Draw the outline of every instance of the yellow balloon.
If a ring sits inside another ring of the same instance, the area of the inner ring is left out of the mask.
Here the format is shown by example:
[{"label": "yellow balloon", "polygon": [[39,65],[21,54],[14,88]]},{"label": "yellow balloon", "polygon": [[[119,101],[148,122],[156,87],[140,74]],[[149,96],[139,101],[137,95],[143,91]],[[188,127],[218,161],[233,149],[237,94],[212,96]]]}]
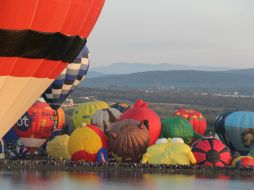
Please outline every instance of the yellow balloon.
[{"label": "yellow balloon", "polygon": [[106,102],[102,101],[95,101],[91,102],[87,102],[82,104],[79,104],[77,108],[74,110],[72,118],[73,123],[75,128],[79,127],[82,123],[91,124],[91,118],[94,113],[98,110],[105,109],[109,108],[109,106]]},{"label": "yellow balloon", "polygon": [[186,165],[195,164],[196,160],[192,152],[191,153],[191,149],[188,145],[181,142],[173,141],[169,138],[167,143],[155,144],[151,146],[147,149],[147,151],[143,156],[141,162],[143,164],[147,163],[152,164],[170,164],[177,165],[175,164]]},{"label": "yellow balloon", "polygon": [[80,160],[87,161],[96,161],[97,157],[97,153],[99,152],[101,148],[106,148],[107,150],[107,139],[105,135],[103,133],[97,126],[92,125],[88,125],[84,124],[73,131],[70,137],[70,138],[68,146],[68,150],[72,160],[77,161],[82,161]]},{"label": "yellow balloon", "polygon": [[69,160],[70,158],[70,156],[68,150],[68,145],[70,136],[68,135],[59,135],[61,136],[57,136],[52,140],[47,143],[47,148],[46,150],[48,155],[58,159],[65,159]]}]

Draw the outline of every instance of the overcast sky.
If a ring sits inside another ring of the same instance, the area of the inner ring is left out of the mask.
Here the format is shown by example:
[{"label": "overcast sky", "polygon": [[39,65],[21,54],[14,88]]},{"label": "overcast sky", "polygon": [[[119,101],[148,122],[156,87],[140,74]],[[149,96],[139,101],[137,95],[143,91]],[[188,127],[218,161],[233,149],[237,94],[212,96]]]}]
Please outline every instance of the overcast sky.
[{"label": "overcast sky", "polygon": [[91,67],[107,65],[117,62],[144,63],[167,63],[189,65],[196,65],[217,66],[243,68],[254,67],[254,0],[106,0],[102,13],[88,41],[88,45],[92,58]]}]

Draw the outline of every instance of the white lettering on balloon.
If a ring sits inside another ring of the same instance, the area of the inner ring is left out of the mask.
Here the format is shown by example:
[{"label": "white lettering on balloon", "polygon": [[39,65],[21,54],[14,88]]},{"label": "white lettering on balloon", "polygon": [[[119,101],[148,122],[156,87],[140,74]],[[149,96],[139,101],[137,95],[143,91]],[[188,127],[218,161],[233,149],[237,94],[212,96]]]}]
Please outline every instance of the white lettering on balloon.
[{"label": "white lettering on balloon", "polygon": [[29,127],[29,123],[30,125],[29,119],[26,115],[24,116],[18,120],[17,125],[17,126],[22,127],[30,128]]}]

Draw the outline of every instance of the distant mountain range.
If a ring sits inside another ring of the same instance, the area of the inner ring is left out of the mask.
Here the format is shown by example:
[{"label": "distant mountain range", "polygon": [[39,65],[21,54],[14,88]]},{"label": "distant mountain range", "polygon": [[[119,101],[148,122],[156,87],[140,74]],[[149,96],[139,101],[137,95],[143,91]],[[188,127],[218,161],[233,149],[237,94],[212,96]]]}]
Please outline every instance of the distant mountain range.
[{"label": "distant mountain range", "polygon": [[102,73],[90,70],[88,70],[86,77],[90,78],[94,78],[104,76],[104,74]]},{"label": "distant mountain range", "polygon": [[249,75],[253,76],[254,74],[254,68],[249,68],[251,69],[245,69],[231,70],[225,71],[225,72],[234,74]]},{"label": "distant mountain range", "polygon": [[128,74],[140,72],[155,71],[159,71],[178,70],[188,70],[207,71],[223,71],[232,69],[233,68],[220,67],[200,66],[193,66],[179,65],[163,63],[159,64],[154,64],[136,63],[116,63],[106,66],[90,68],[90,72],[95,72],[100,73],[105,75],[118,74]]},{"label": "distant mountain range", "polygon": [[133,88],[164,88],[166,89],[174,87],[179,88],[204,89],[218,89],[229,90],[254,89],[254,69],[244,69],[240,70],[213,71],[182,70],[166,71],[156,71],[140,72],[129,74],[115,75],[111,75],[101,76],[97,78],[89,78],[83,83],[81,83],[81,86],[90,87],[108,87],[110,86],[125,87],[127,86]]}]

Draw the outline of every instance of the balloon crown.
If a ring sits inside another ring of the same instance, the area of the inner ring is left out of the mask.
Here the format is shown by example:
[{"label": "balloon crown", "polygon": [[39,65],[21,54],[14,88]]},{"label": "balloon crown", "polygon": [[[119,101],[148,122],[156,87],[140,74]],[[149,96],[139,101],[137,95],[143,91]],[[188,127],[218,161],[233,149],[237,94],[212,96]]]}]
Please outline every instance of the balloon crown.
[{"label": "balloon crown", "polygon": [[142,99],[138,99],[134,106],[136,108],[148,108],[148,103],[143,101]]}]

